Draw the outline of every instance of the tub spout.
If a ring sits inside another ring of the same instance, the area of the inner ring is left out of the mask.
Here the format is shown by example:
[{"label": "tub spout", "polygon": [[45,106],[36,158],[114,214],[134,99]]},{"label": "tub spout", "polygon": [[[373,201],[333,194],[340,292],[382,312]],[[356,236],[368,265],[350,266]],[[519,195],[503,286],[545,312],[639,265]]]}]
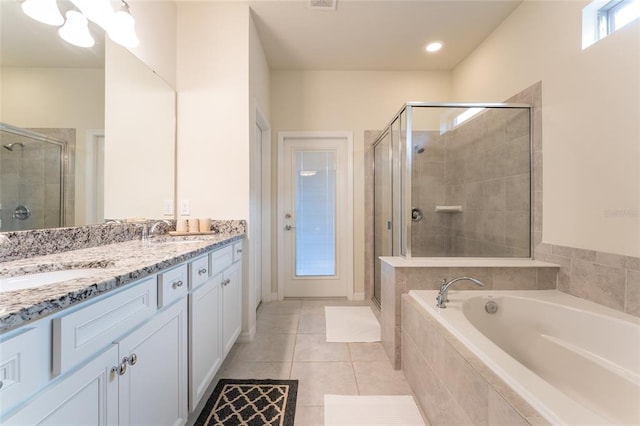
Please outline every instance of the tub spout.
[{"label": "tub spout", "polygon": [[442,309],[447,307],[445,303],[449,301],[447,296],[450,286],[456,282],[461,281],[470,281],[479,286],[484,287],[484,284],[480,280],[470,277],[458,277],[448,281],[443,278],[438,295],[436,298],[437,303],[436,306]]}]

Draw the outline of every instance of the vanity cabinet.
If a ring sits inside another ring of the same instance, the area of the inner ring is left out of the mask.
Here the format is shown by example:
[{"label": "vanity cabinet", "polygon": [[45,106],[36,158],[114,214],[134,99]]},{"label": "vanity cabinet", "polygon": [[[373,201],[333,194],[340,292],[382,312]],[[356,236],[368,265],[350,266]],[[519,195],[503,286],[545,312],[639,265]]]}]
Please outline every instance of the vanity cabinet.
[{"label": "vanity cabinet", "polygon": [[211,278],[202,285],[194,290],[189,296],[189,353],[190,363],[189,410],[193,411],[197,406],[222,363],[221,334],[221,274]]},{"label": "vanity cabinet", "polygon": [[[192,290],[189,296],[189,361],[190,371],[189,408],[191,412],[198,406],[220,366],[241,332],[242,283],[241,279],[241,245],[235,244],[224,247],[209,254],[209,272],[208,279],[203,279],[204,262],[202,258],[194,260],[190,266],[192,281]],[[240,250],[239,254],[235,254],[236,249]]]},{"label": "vanity cabinet", "polygon": [[116,373],[111,370],[118,362],[118,348],[113,344],[108,349],[73,372],[62,376],[59,380],[32,399],[26,407],[7,419],[3,419],[1,423],[6,426],[43,425],[63,425],[67,424],[90,425],[118,425],[118,381]]},{"label": "vanity cabinet", "polygon": [[71,424],[94,425],[185,425],[189,413],[198,405],[241,330],[242,287],[241,276],[241,246],[236,243],[226,245],[214,251],[85,302],[0,336],[0,425],[50,425]]},{"label": "vanity cabinet", "polygon": [[118,376],[119,425],[181,425],[187,421],[187,301],[183,298],[155,315],[151,320],[115,342],[118,348],[118,355],[119,364],[116,369]]},{"label": "vanity cabinet", "polygon": [[223,359],[228,354],[241,332],[242,320],[242,291],[241,268],[241,262],[236,262],[223,273],[222,286],[222,309],[223,313],[222,330],[222,341]]}]

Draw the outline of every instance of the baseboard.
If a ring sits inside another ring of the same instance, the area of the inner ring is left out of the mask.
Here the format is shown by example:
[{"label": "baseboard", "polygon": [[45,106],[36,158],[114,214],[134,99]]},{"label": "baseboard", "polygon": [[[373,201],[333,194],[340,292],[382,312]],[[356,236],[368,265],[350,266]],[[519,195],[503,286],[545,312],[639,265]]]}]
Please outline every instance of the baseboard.
[{"label": "baseboard", "polygon": [[272,303],[274,301],[279,301],[278,294],[279,293],[275,292],[271,294],[271,299]]},{"label": "baseboard", "polygon": [[365,300],[365,297],[364,292],[354,292],[353,295],[353,300],[356,301],[361,301]]},{"label": "baseboard", "polygon": [[243,343],[247,343],[252,342],[254,338],[256,333],[256,329],[255,324],[249,331],[245,331],[240,334],[238,338],[238,342]]}]

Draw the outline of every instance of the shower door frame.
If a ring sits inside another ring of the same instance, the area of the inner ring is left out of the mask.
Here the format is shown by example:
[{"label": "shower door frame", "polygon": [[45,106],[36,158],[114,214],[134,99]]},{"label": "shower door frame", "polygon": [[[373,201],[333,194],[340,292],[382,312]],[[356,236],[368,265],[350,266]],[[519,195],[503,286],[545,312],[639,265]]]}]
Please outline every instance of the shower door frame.
[{"label": "shower door frame", "polygon": [[60,163],[60,197],[59,226],[66,226],[65,219],[66,215],[65,202],[65,197],[66,185],[65,178],[67,169],[68,155],[68,142],[63,140],[40,134],[36,132],[3,123],[0,123],[0,130],[19,136],[25,137],[37,141],[57,145],[61,148]]},{"label": "shower door frame", "polygon": [[[412,259],[412,252],[411,237],[412,233],[411,206],[413,151],[412,135],[413,131],[413,107],[421,108],[425,107],[436,108],[458,108],[462,109],[477,108],[510,109],[527,109],[529,113],[529,168],[530,172],[529,193],[530,210],[529,223],[529,258],[532,258],[534,251],[533,224],[534,220],[533,209],[533,187],[535,180],[533,141],[533,106],[529,104],[508,102],[500,103],[463,103],[407,102],[397,112],[380,133],[378,137],[371,146],[373,150],[382,140],[384,135],[393,131],[392,124],[401,119],[402,114],[406,113],[406,128],[400,128],[400,132],[405,134],[406,143],[400,150],[404,149],[405,159],[402,165],[402,159],[398,159],[401,165],[399,176],[391,172],[391,180],[400,178],[401,210],[399,217],[392,217],[392,231],[395,238],[399,238],[399,251],[394,251],[393,256],[400,256],[408,259]],[[393,182],[392,191],[398,187]],[[375,265],[375,249],[373,252]],[[374,170],[374,183],[375,181],[375,168]]]}]

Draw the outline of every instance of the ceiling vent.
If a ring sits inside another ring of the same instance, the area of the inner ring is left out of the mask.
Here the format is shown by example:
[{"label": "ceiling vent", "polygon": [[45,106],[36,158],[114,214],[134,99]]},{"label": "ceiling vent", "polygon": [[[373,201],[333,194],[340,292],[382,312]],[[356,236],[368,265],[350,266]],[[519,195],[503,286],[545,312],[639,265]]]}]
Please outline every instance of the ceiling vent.
[{"label": "ceiling vent", "polygon": [[333,11],[337,10],[337,0],[310,0],[310,9],[315,10]]}]

